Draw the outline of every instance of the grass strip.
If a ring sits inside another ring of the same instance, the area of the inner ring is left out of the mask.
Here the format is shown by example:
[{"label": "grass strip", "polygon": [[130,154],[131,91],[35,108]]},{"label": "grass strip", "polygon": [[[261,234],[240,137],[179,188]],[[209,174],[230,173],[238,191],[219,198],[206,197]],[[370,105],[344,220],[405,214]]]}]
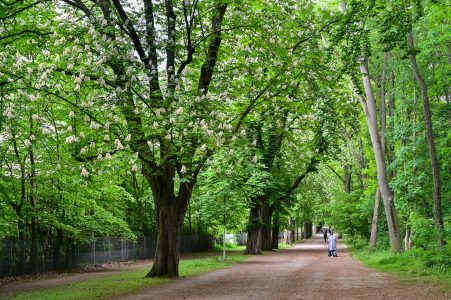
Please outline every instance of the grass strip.
[{"label": "grass strip", "polygon": [[399,254],[393,254],[388,250],[371,251],[365,248],[357,250],[350,247],[350,251],[351,255],[359,260],[365,265],[376,270],[393,274],[402,281],[407,282],[418,282],[431,283],[436,286],[442,291],[447,293],[451,292],[451,269],[448,267],[438,265],[428,266],[427,254],[421,253],[417,253],[414,251],[409,251]]},{"label": "grass strip", "polygon": [[[169,282],[170,278],[146,278],[145,276],[148,271],[150,266],[146,266],[132,271],[125,271],[120,274],[99,277],[38,291],[22,293],[13,296],[9,299],[36,299],[55,300],[62,299],[66,300],[85,299],[96,299],[129,294],[151,286]],[[187,277],[197,275],[217,269],[229,267],[235,263],[243,261],[246,257],[238,253],[228,254],[226,261],[222,261],[222,257],[218,256],[197,259],[181,260],[179,270],[180,276]]]}]

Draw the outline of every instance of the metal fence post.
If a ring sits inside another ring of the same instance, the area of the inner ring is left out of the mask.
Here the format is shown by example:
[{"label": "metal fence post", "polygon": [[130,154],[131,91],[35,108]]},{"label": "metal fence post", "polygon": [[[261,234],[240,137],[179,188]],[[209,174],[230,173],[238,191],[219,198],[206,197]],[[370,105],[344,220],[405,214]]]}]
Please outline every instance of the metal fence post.
[{"label": "metal fence post", "polygon": [[108,262],[111,263],[111,248],[110,237],[108,237]]},{"label": "metal fence post", "polygon": [[9,273],[11,277],[12,274],[12,243],[10,240],[9,245]]},{"label": "metal fence post", "polygon": [[120,239],[121,243],[121,261],[124,261],[124,246],[123,244],[124,242],[122,238]]},{"label": "metal fence post", "polygon": [[147,257],[146,250],[146,238],[144,235],[143,240],[143,253],[141,259],[143,259]]},{"label": "metal fence post", "polygon": [[93,265],[97,264],[96,263],[96,249],[95,240],[93,243]]}]

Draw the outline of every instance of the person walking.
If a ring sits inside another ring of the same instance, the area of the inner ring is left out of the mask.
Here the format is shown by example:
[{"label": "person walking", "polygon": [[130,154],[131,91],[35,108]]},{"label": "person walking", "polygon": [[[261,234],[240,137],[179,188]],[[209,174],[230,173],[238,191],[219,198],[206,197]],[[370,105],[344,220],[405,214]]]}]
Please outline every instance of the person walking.
[{"label": "person walking", "polygon": [[332,257],[337,257],[337,254],[336,249],[337,251],[336,244],[336,238],[333,233],[334,232],[331,232],[328,238],[329,257],[334,256]]},{"label": "person walking", "polygon": [[327,229],[326,229],[323,234],[324,240],[324,242],[327,242]]}]

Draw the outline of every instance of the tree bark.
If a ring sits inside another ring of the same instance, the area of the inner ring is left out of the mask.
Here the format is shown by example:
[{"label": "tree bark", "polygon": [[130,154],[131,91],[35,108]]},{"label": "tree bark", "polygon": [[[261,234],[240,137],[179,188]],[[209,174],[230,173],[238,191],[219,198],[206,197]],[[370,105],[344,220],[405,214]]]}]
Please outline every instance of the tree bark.
[{"label": "tree bark", "polygon": [[257,255],[261,254],[261,237],[262,219],[261,215],[262,208],[260,204],[256,204],[251,208],[250,212],[248,228],[248,234],[246,248],[244,254]]},{"label": "tree bark", "polygon": [[379,221],[380,209],[380,192],[379,188],[377,188],[375,197],[375,201],[373,215],[371,230],[370,243],[370,248],[371,250],[375,250],[377,242],[377,226]]},{"label": "tree bark", "polygon": [[[379,98],[380,102],[380,110],[379,110],[381,130],[380,130],[382,149],[384,156],[387,156],[387,162],[389,159],[387,154],[386,141],[386,104],[385,100],[386,80],[386,73],[388,58],[389,53],[385,50],[382,70],[381,81],[381,85]],[[370,242],[370,249],[373,250],[376,248],[377,238],[377,233],[380,211],[380,191],[379,186],[376,191],[375,201],[371,231]]]},{"label": "tree bark", "polygon": [[392,193],[389,187],[384,154],[377,126],[377,111],[374,96],[371,85],[370,76],[368,68],[368,60],[365,56],[362,60],[360,68],[367,100],[361,95],[359,95],[359,99],[362,105],[365,115],[371,139],[377,167],[377,173],[378,183],[384,205],[389,232],[391,248],[392,252],[396,253],[403,252],[398,221]]},{"label": "tree bark", "polygon": [[352,169],[351,165],[347,162],[346,162],[343,167],[344,171],[344,188],[346,193],[349,194],[350,194],[351,190],[351,183],[352,173]]},{"label": "tree bark", "polygon": [[272,246],[272,241],[271,237],[272,231],[272,218],[273,208],[269,205],[268,201],[265,201],[262,208],[262,221],[263,223],[261,236],[262,250],[264,250],[269,251],[273,249]]},{"label": "tree bark", "polygon": [[360,170],[360,174],[361,186],[363,190],[366,190],[367,188],[366,178],[367,180],[367,174],[362,171],[366,168],[366,161],[365,161],[363,145],[362,140],[360,137],[358,141],[359,152],[359,156],[358,158]]},{"label": "tree bark", "polygon": [[273,220],[272,229],[272,249],[279,249],[278,245],[279,237],[280,224],[279,213],[277,212]]},{"label": "tree bark", "polygon": [[147,173],[143,168],[143,173],[150,185],[153,193],[157,218],[158,233],[155,260],[150,271],[146,277],[153,277],[166,275],[170,277],[178,277],[179,274],[178,269],[183,223],[184,218],[191,195],[191,186],[185,183],[181,183],[179,193],[176,197],[174,194],[174,185],[175,167],[168,162],[160,174],[156,175]]},{"label": "tree bark", "polygon": [[407,39],[410,52],[410,60],[413,71],[420,88],[423,105],[424,119],[426,127],[426,136],[431,160],[432,174],[434,185],[433,195],[434,201],[434,218],[436,227],[439,234],[438,241],[440,246],[444,246],[443,231],[443,219],[441,207],[441,185],[438,160],[435,145],[433,133],[432,120],[429,102],[427,86],[417,65],[413,33],[410,19],[407,24],[408,30]]},{"label": "tree bark", "polygon": [[[31,247],[30,251],[31,261],[30,260],[32,272],[37,272],[38,266],[38,240],[37,242],[38,234],[38,228],[36,212],[37,196],[37,188],[36,171],[34,153],[32,145],[29,150],[30,166],[31,167],[29,176],[30,188],[30,203],[32,208],[31,225]],[[30,134],[33,134],[33,123],[30,117]]]}]

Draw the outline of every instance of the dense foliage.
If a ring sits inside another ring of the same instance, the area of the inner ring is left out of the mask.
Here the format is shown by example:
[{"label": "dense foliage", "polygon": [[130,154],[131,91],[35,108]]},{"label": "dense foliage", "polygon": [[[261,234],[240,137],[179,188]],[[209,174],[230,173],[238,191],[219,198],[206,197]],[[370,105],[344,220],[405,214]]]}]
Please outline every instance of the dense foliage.
[{"label": "dense foliage", "polygon": [[[451,32],[445,3],[441,1],[270,1],[256,0],[162,1],[4,0],[0,5],[0,238],[57,241],[107,236],[135,237],[156,234],[162,242],[173,227],[187,234],[206,232],[217,235],[225,228],[234,232],[249,232],[251,242],[263,240],[263,248],[274,247],[268,239],[284,229],[294,230],[293,224],[326,224],[358,240],[369,241],[378,181],[372,142],[359,99],[364,90],[358,67],[363,56],[368,59],[374,93],[384,100],[377,104],[379,132],[382,139],[389,183],[406,248],[436,249],[438,239],[451,239],[451,106],[449,46]],[[442,229],[437,224],[436,179],[433,175],[421,90],[409,60],[414,54],[427,87],[440,177]],[[378,247],[388,247],[388,229],[383,212],[378,223]],[[248,253],[259,253],[262,245],[248,243]],[[407,36],[412,28],[416,48],[410,49]]]}]

